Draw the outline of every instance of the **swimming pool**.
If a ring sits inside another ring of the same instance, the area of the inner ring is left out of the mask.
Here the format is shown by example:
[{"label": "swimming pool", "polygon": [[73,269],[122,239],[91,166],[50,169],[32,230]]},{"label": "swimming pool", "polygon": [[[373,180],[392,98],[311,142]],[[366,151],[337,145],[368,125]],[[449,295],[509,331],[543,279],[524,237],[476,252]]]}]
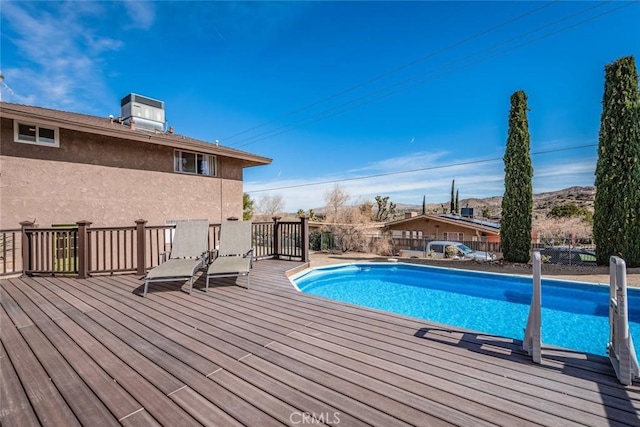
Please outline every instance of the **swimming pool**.
[{"label": "swimming pool", "polygon": [[[523,340],[532,294],[532,279],[527,277],[404,264],[384,264],[353,264],[319,268],[306,271],[293,277],[294,284],[303,292],[341,301],[451,325],[480,332]],[[608,314],[609,286],[544,279],[542,283],[542,344],[549,344],[601,355],[606,354],[606,345],[609,337]],[[640,355],[640,289],[629,289],[628,297],[630,329],[635,341],[636,353]]]}]

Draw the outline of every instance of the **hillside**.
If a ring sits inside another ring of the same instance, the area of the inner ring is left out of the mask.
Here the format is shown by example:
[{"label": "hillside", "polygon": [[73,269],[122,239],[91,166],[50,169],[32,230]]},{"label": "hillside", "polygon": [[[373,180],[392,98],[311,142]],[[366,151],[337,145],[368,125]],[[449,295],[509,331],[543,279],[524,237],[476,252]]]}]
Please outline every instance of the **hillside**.
[{"label": "hillside", "polygon": [[[534,196],[532,232],[542,241],[552,242],[554,244],[565,244],[578,241],[584,243],[590,243],[592,238],[592,227],[589,212],[593,213],[596,188],[592,186],[584,187],[575,186],[559,190],[536,194]],[[484,198],[471,198],[459,200],[459,204],[461,208],[467,207],[474,208],[474,217],[485,217],[500,222],[501,212],[502,195]],[[579,208],[583,208],[588,213],[575,216],[559,218],[551,217],[547,214],[557,205],[574,204]],[[421,212],[422,204],[397,204],[396,209],[396,214],[393,219],[403,218],[405,212]],[[427,203],[427,213],[435,214],[449,213],[449,200],[441,203]],[[316,214],[322,215],[324,211],[323,207],[315,210]]]},{"label": "hillside", "polygon": [[[586,187],[574,186],[556,191],[534,194],[534,218],[546,217],[546,215],[554,206],[564,204],[572,203],[581,208],[584,207],[593,212],[595,193],[595,187],[590,186]],[[476,216],[481,216],[485,210],[488,210],[488,217],[493,218],[499,218],[501,215],[501,210],[502,196],[493,196],[485,198],[475,198],[461,199],[459,202],[460,207],[465,207],[474,208]],[[427,212],[432,213],[443,213],[443,207],[448,211],[449,205],[449,200],[441,203],[427,203]],[[397,207],[397,212],[401,214],[405,212],[416,211],[420,212],[422,209],[422,205],[400,204]]]}]

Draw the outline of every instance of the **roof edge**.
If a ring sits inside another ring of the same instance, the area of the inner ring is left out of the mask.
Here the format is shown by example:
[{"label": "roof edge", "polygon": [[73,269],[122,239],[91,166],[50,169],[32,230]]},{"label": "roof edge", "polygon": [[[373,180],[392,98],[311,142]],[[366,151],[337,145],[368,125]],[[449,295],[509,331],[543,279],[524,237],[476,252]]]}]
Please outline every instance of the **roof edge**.
[{"label": "roof edge", "polygon": [[38,123],[51,125],[60,128],[119,138],[195,151],[243,160],[246,167],[272,164],[272,159],[246,152],[177,134],[159,133],[148,131],[132,129],[128,126],[112,121],[108,118],[27,105],[9,103],[0,101],[0,117],[17,120],[30,120]]}]

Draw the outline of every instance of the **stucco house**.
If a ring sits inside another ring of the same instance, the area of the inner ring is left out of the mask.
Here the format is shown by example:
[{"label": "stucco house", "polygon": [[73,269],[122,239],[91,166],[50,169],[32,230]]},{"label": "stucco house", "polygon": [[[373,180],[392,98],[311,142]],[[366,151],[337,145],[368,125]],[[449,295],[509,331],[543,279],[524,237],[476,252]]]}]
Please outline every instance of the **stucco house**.
[{"label": "stucco house", "polygon": [[[469,218],[458,215],[437,215],[431,214],[419,215],[414,212],[406,212],[405,218],[387,223],[384,228],[390,232],[394,240],[415,240],[420,241],[424,239],[431,240],[445,240],[471,242],[500,242],[500,231],[499,224],[482,219]],[[406,246],[414,246],[408,242]]]},{"label": "stucco house", "polygon": [[272,159],[179,135],[164,126],[164,102],[131,93],[123,98],[121,104],[122,117],[100,117],[31,106],[0,102],[0,229],[18,228],[21,221],[34,221],[42,226],[74,223],[80,220],[90,220],[94,226],[130,226],[139,218],[147,220],[149,225],[162,225],[177,219],[208,219],[212,224],[229,217],[242,217],[243,168],[270,164]]}]

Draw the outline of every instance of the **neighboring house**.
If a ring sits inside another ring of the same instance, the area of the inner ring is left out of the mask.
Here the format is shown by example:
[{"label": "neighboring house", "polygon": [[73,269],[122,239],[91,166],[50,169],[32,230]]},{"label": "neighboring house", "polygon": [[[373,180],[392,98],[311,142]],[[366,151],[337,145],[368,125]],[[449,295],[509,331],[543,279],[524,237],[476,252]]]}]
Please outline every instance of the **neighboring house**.
[{"label": "neighboring house", "polygon": [[404,219],[394,221],[386,224],[385,229],[391,232],[393,239],[436,240],[500,242],[500,233],[499,224],[489,221],[463,217],[458,215],[436,215],[432,214],[418,215],[414,212],[407,212]]},{"label": "neighboring house", "polygon": [[214,224],[231,216],[242,218],[243,168],[270,164],[272,159],[175,134],[172,129],[165,131],[163,102],[131,94],[122,99],[122,118],[107,118],[30,106],[0,102],[0,229],[19,228],[19,222],[29,220],[45,227],[58,224],[72,224],[80,220],[89,220],[96,226],[131,226],[139,218],[147,220],[149,225],[161,225],[176,219],[207,219]]}]

